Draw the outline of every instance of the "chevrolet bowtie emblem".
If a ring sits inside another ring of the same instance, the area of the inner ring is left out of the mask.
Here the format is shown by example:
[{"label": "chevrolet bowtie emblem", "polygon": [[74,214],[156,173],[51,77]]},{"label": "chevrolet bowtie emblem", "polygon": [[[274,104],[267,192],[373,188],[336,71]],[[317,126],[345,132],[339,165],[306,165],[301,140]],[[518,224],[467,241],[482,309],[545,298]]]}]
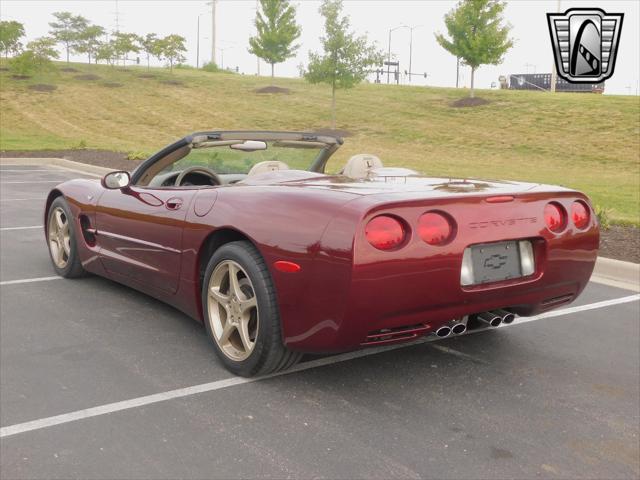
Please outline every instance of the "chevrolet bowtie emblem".
[{"label": "chevrolet bowtie emblem", "polygon": [[596,83],[604,81],[613,75],[617,51],[624,13],[608,14],[600,9],[571,8],[563,14],[548,13],[547,17],[557,72],[560,77],[572,83]]}]

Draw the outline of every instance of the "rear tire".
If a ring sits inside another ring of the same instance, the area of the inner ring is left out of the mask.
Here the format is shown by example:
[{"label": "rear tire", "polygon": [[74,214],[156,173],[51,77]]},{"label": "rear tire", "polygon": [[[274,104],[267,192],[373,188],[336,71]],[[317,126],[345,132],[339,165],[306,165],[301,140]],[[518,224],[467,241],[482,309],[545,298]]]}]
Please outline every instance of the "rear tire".
[{"label": "rear tire", "polygon": [[68,204],[64,197],[60,196],[54,200],[50,206],[47,218],[47,244],[54,269],[58,275],[67,278],[77,278],[85,275],[86,273],[80,261],[77,244],[76,226]]},{"label": "rear tire", "polygon": [[205,272],[202,291],[203,315],[207,332],[211,339],[216,353],[226,368],[235,374],[246,377],[269,374],[290,367],[301,359],[302,354],[288,350],[283,344],[279,311],[275,291],[271,277],[263,258],[255,247],[249,241],[236,241],[224,245],[217,250],[211,258]]}]

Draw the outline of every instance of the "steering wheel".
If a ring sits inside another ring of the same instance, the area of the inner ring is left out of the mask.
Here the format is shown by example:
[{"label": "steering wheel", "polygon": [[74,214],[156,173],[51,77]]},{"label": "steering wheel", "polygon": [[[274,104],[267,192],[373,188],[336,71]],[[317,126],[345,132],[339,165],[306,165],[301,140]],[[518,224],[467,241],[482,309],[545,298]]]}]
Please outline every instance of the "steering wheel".
[{"label": "steering wheel", "polygon": [[208,168],[203,166],[193,166],[185,169],[177,176],[174,185],[177,186],[181,186],[182,182],[186,176],[192,173],[199,173],[204,175],[212,179],[215,185],[221,185],[221,181],[217,174]]}]

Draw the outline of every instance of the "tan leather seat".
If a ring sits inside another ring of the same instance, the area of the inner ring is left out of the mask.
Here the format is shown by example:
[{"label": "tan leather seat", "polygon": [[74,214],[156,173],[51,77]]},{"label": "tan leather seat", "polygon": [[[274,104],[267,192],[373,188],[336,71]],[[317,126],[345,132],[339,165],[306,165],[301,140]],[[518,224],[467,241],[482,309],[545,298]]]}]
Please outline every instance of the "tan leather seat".
[{"label": "tan leather seat", "polygon": [[247,175],[247,176],[251,176],[255,175],[274,171],[289,170],[289,166],[281,161],[264,161],[256,164],[251,168]]},{"label": "tan leather seat", "polygon": [[369,154],[359,154],[351,157],[343,169],[342,174],[348,177],[356,179],[365,179],[371,177],[373,169],[381,168],[383,167],[383,163],[377,156]]}]

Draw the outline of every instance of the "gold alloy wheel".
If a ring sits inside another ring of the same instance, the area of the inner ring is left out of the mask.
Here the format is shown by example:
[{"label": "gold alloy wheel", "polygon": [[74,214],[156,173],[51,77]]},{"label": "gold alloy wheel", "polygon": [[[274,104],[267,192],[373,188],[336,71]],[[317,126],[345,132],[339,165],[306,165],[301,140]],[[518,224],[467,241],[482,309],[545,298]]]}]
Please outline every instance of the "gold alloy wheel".
[{"label": "gold alloy wheel", "polygon": [[225,260],[216,266],[210,278],[208,288],[208,309],[210,326],[216,342],[224,354],[233,361],[242,361],[249,357],[255,346],[258,332],[258,323],[259,319],[257,301],[252,283],[245,271],[238,263],[232,260]]},{"label": "gold alloy wheel", "polygon": [[70,258],[70,231],[69,220],[62,208],[57,207],[50,213],[48,224],[48,239],[49,247],[53,261],[58,268],[63,269],[67,266]]}]

